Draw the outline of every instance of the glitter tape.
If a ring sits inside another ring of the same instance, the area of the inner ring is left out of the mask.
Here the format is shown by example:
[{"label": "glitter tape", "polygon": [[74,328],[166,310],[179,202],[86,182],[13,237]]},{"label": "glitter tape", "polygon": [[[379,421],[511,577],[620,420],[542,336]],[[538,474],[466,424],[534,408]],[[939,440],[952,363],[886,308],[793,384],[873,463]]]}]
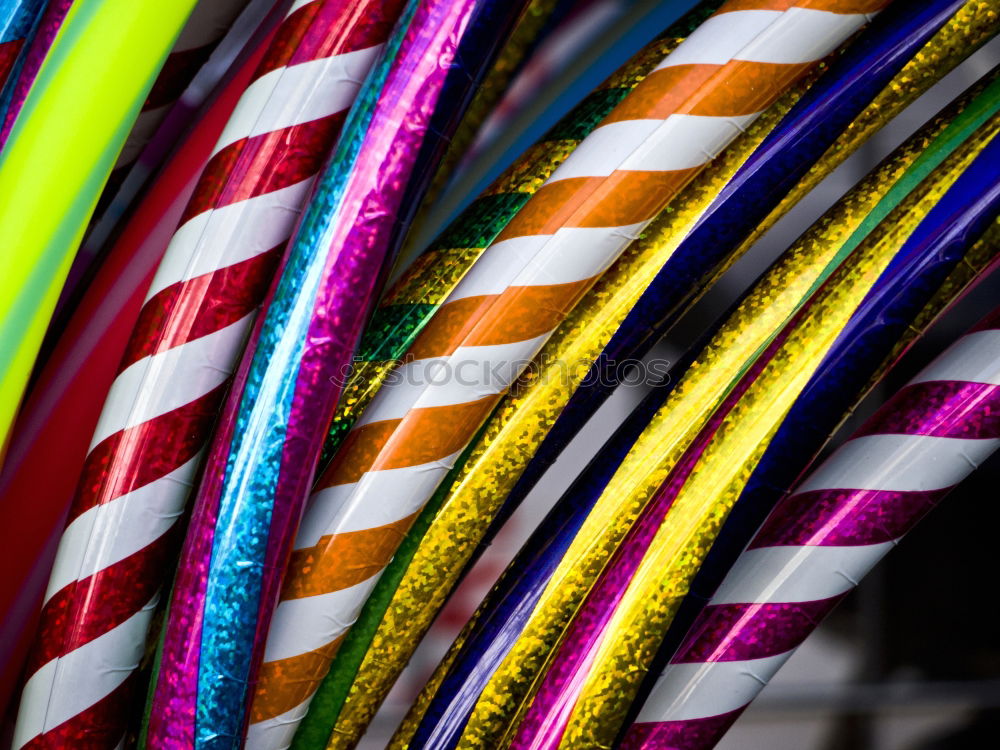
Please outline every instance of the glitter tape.
[{"label": "glitter tape", "polygon": [[[590,596],[597,605],[604,580],[620,603],[609,617],[607,608],[598,616],[603,624],[586,636],[591,661],[570,670],[583,679],[575,701],[561,742],[568,747],[610,747],[668,625],[727,513],[798,398],[819,383],[828,395],[841,392],[850,404],[859,397],[854,380],[843,378],[848,361],[867,383],[900,332],[994,219],[1000,200],[1000,182],[991,166],[1000,152],[1000,117],[994,117],[941,167],[953,177],[936,184],[922,183],[819,289],[794,322],[775,339],[762,359],[746,374],[714,417],[719,426],[707,426],[645,509],[653,517],[648,536],[638,524]],[[625,590],[612,583],[617,574],[636,571]],[[569,637],[561,649],[568,655],[583,643]],[[583,626],[587,616],[579,617],[573,625]],[[556,682],[560,677],[552,666],[549,673]],[[872,284],[881,275],[884,283]]]},{"label": "glitter tape", "polygon": [[[820,223],[787,253],[717,336],[717,343],[706,351],[705,358],[681,382],[607,488],[584,525],[532,615],[525,632],[534,634],[523,639],[519,649],[506,656],[503,669],[493,679],[497,691],[507,691],[507,680],[532,679],[526,672],[540,667],[564,627],[567,614],[589,586],[638,514],[693,435],[692,430],[703,424],[732,383],[807,296],[816,283],[843,254],[844,249],[872,230],[862,222],[880,207],[881,200],[945,125],[939,121],[911,141],[857,190],[852,192]],[[907,185],[888,197],[887,206],[895,205],[912,187]],[[936,149],[947,155],[955,145]]]},{"label": "glitter tape", "polygon": [[[347,365],[386,261],[392,258],[397,227],[394,219],[426,137],[437,106],[454,105],[439,99],[450,74],[450,60],[467,67],[466,85],[473,86],[488,62],[488,49],[474,62],[455,58],[464,30],[476,26],[478,14],[516,12],[509,4],[439,2],[406,4],[402,20],[350,111],[341,139],[302,219],[251,348],[244,358],[209,456],[172,601],[160,672],[153,697],[149,734],[159,742],[177,742],[186,746],[237,745],[242,741],[247,692],[261,658],[269,659],[261,635],[267,630],[290,543],[340,387],[336,374]],[[292,732],[293,727],[253,720],[247,739],[248,746],[273,741],[272,733]],[[185,622],[200,622],[200,654],[188,654]]]},{"label": "glitter tape", "polygon": [[[655,748],[675,744],[682,736],[686,747],[707,749],[714,745],[765,683],[745,681],[753,665],[771,659],[775,668],[785,661],[825,615],[900,538],[934,505],[1000,445],[1000,430],[992,413],[1000,376],[1000,316],[996,311],[923,370],[775,508],[746,551],[733,566],[722,588],[702,613],[628,731],[623,748]],[[719,692],[715,672],[726,671],[727,699]],[[916,475],[921,479],[919,489],[912,484]],[[770,574],[780,566],[778,577]]]},{"label": "glitter tape", "polygon": [[[740,232],[749,233],[787,190],[788,180],[804,173],[858,110],[886,85],[909,57],[949,18],[959,2],[889,13],[833,69],[767,140],[746,165],[741,164],[787,107],[772,111],[692,184],[670,207],[669,213],[611,268],[539,354],[539,368],[506,397],[467,454],[432,499],[380,581],[360,620],[363,625],[381,613],[374,609],[393,587],[397,588],[376,631],[346,711],[367,716],[393,683],[473,555],[491,522],[498,528],[517,503],[499,504],[513,486],[577,382],[605,383],[610,373],[586,368],[616,330],[613,353],[602,355],[612,364],[642,357],[635,342],[640,332],[650,344],[655,338],[657,305],[676,314],[679,300],[696,298],[692,290],[707,282],[727,247],[739,247]],[[873,116],[883,122],[919,92],[906,86],[907,96],[892,108],[881,97],[867,108],[850,129],[870,133],[863,125]],[[838,155],[809,171],[812,177],[832,169],[862,142],[851,133],[830,150]],[[934,39],[934,47],[957,47],[954,33],[945,33],[943,40]],[[911,64],[899,79],[912,81],[922,68]],[[429,534],[424,547],[408,554],[422,534]],[[733,213],[755,199],[757,210]],[[348,642],[361,640],[355,624]],[[646,289],[647,282],[656,275],[657,288]],[[627,335],[620,325],[625,318],[630,326]],[[637,315],[633,304],[643,290]],[[706,206],[722,190],[722,198]]]}]

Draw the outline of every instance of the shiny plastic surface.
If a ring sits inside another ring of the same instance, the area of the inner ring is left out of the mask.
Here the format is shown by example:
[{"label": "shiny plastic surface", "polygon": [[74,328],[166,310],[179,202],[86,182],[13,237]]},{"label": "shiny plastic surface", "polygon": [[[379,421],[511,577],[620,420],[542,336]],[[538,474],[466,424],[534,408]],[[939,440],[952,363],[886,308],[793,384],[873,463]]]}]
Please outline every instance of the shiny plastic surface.
[{"label": "shiny plastic surface", "polygon": [[[313,179],[329,153],[349,105],[394,21],[356,13],[331,0],[313,0],[289,15],[277,29],[213,148],[148,289],[89,444],[88,454],[52,570],[20,713],[18,737],[58,735],[118,743],[129,717],[122,707],[134,696],[137,666],[160,592],[176,558],[185,505],[200,468],[200,460],[257,309],[265,295]],[[63,678],[48,685],[46,675],[58,669]]]},{"label": "shiny plastic surface", "polygon": [[[710,357],[679,381],[681,386],[662,412],[667,419],[653,420],[647,438],[637,443],[635,455],[600,502],[608,505],[583,538],[599,538],[610,530],[627,528],[636,511],[618,506],[621,494],[629,491],[678,437],[669,438],[672,432],[702,423],[731,383],[808,296],[819,278],[828,273],[912,188],[915,181],[928,174],[966,135],[996,108],[996,98],[982,97],[975,108],[967,100],[913,138],[836,207],[779,262],[771,273],[742,304],[738,316],[725,325],[712,348],[698,358]],[[437,712],[453,714],[452,722],[464,722],[462,705],[467,705],[469,695],[475,696],[509,649],[510,640],[525,624],[544,588],[535,582],[535,577],[551,575],[563,551],[620,462],[620,452],[638,433],[667,394],[654,392],[621,430],[630,437],[616,437],[614,446],[602,453],[577,485],[561,500],[548,523],[566,526],[562,537],[551,542],[554,552],[530,544],[505,576],[507,583],[479,616],[483,626],[477,628],[431,709],[435,714],[421,731],[430,732],[437,724]],[[584,567],[583,558],[574,557],[563,562],[559,574]],[[946,125],[968,110],[949,131]],[[681,368],[672,373],[674,383],[685,369]],[[494,632],[508,645],[492,642]],[[658,468],[648,479],[665,476]],[[431,696],[425,693],[418,702],[418,707]],[[564,611],[556,606],[551,610],[554,616]],[[613,535],[609,540],[612,550],[617,544]],[[535,601],[523,592],[531,590]]]},{"label": "shiny plastic surface", "polygon": [[5,83],[0,89],[0,150],[5,145],[17,116],[45,58],[74,0],[48,0],[32,35],[25,40],[25,44],[15,62]]},{"label": "shiny plastic surface", "polygon": [[[510,515],[577,432],[610,393],[614,380],[605,373],[610,363],[641,359],[701,289],[864,141],[999,29],[1000,18],[985,11],[982,2],[920,4],[899,3],[891,7],[832,64],[829,73],[822,78],[726,189],[721,199],[716,202],[633,306],[565,406],[528,462],[498,515],[494,530]],[[595,293],[613,288],[613,274],[619,274],[622,284],[631,279],[629,266],[615,265]],[[915,51],[958,4],[963,7],[910,61]],[[645,243],[661,242],[672,223],[664,222],[662,227],[651,228]],[[868,105],[845,130],[846,117],[863,104]],[[700,279],[687,269],[714,268]],[[784,196],[775,209],[768,211],[768,197],[775,201]],[[802,177],[790,192],[788,177]]]},{"label": "shiny plastic surface", "polygon": [[[47,57],[5,149],[0,154],[0,187],[5,203],[0,219],[0,396],[0,441],[4,446],[59,291],[109,169],[168,48],[193,5],[193,0],[168,4],[129,0],[79,0]],[[76,127],[64,127],[70,119]]]},{"label": "shiny plastic surface", "polygon": [[0,5],[0,92],[9,78],[16,77],[20,62],[23,58],[21,54],[30,42],[45,9],[46,0],[4,0]]},{"label": "shiny plastic surface", "polygon": [[1000,446],[1000,427],[996,419],[1000,365],[1000,312],[994,312],[925,368],[852,435],[850,439],[778,504],[731,570],[717,594],[701,614],[629,730],[622,746],[631,750],[676,747],[709,750],[819,622],[903,536],[927,512]]},{"label": "shiny plastic surface", "polygon": [[[962,2],[951,1],[923,7],[904,6],[888,11],[838,59],[773,133],[760,142],[795,98],[785,96],[670,204],[669,210],[597,283],[538,356],[538,372],[504,399],[475,442],[422,513],[416,527],[430,527],[406,575],[391,575],[403,561],[398,554],[377,587],[382,590],[401,578],[363,669],[370,674],[359,683],[357,701],[364,701],[393,680],[472,557],[478,541],[505,520],[535,476],[609,392],[617,364],[640,358],[656,337],[725,266],[750,244],[743,239],[761,231],[760,221],[774,222],[795,200],[783,200],[795,178],[810,171],[809,180],[819,180],[857,147],[870,132],[918,95],[925,86],[897,85],[898,81],[920,80],[926,85],[949,68],[940,66],[941,52],[957,48],[966,35],[952,32],[931,43],[917,64],[903,66]],[[590,363],[605,346],[595,367],[569,368],[566,363]],[[575,414],[559,413],[568,400],[584,410]],[[835,158],[824,158],[810,169],[836,138]],[[577,382],[590,394],[581,400],[571,395]],[[514,485],[527,465],[533,474],[526,482]],[[500,506],[513,487],[516,494]],[[852,124],[848,119],[863,110]]]},{"label": "shiny plastic surface", "polygon": [[[417,334],[475,259],[588,132],[672,49],[695,21],[688,17],[641,51],[625,67],[585,99],[538,144],[509,169],[488,192],[478,198],[428,250],[386,295],[365,332],[358,354],[359,358],[338,409],[324,450],[335,448]],[[376,631],[385,629],[381,618],[429,520],[440,505],[440,490],[431,500],[397,550],[340,648],[296,739],[296,748],[312,748],[313,737],[325,747],[333,722],[345,700]],[[387,663],[377,685],[363,678],[364,688],[356,692],[352,709],[370,717],[396,673]],[[352,732],[357,731],[367,720],[352,720]],[[402,661],[406,659],[402,641],[396,641]],[[701,20],[709,12],[700,8],[694,19]]]},{"label": "shiny plastic surface", "polygon": [[[242,67],[207,110],[131,217],[76,309],[75,314],[36,379],[16,421],[0,480],[0,547],[8,551],[7,574],[0,583],[0,706],[6,703],[33,635],[28,626],[37,614],[58,541],[103,402],[94,394],[107,394],[157,266],[214,145],[263,53],[263,47]],[[58,455],[60,471],[51,471],[53,457]]]},{"label": "shiny plastic surface", "polygon": [[[1000,117],[994,117],[942,166],[952,178],[937,184],[922,183],[821,287],[793,323],[780,334],[726,400],[659,489],[596,586],[561,648],[573,665],[563,673],[554,665],[547,674],[560,683],[571,673],[579,682],[564,705],[571,713],[561,740],[566,747],[591,747],[614,739],[667,627],[728,512],[799,397],[818,381],[829,398],[836,392],[850,407],[893,348],[895,341],[995,217],[1000,204],[1000,182],[994,169],[1000,149]],[[844,379],[845,366],[856,376]],[[843,417],[841,412],[826,433]],[[871,284],[880,275],[884,283]],[[586,650],[586,665],[579,659]]]},{"label": "shiny plastic surface", "polygon": [[323,433],[341,387],[337,376],[349,362],[384,263],[389,255],[395,214],[449,67],[445,65],[476,2],[408,3],[385,52],[365,82],[336,149],[324,171],[296,233],[249,350],[244,357],[211,450],[172,596],[158,679],[154,689],[147,742],[159,746],[230,747],[241,743],[249,695],[247,688],[259,662],[284,563],[322,443]]}]

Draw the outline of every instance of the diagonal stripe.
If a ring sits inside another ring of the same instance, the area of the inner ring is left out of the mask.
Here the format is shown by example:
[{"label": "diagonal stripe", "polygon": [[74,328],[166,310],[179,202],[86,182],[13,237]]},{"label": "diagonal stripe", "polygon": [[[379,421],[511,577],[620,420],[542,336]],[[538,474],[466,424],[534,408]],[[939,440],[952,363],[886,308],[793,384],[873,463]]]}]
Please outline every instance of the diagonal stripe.
[{"label": "diagonal stripe", "polygon": [[[140,574],[150,566],[161,566],[166,562],[176,540],[173,535],[166,534],[154,540],[138,552],[90,576],[73,583],[54,594],[44,605],[38,636],[39,644],[32,654],[28,672],[34,672],[48,662],[71,653],[100,638],[106,632],[123,624],[147,602],[157,596],[162,582],[157,578]],[[101,592],[115,592],[113,596],[96,596]],[[85,611],[86,616],[81,616],[81,610]]]},{"label": "diagonal stripe", "polygon": [[484,257],[489,248],[498,244],[495,239],[530,198],[532,193],[517,191],[515,186],[510,189],[516,191],[482,195],[463,212],[463,216],[468,220],[446,228],[415,261],[418,265],[413,272],[408,271],[395,282],[387,297],[411,296],[418,292],[424,267],[432,262],[442,250],[449,250],[457,248],[472,248],[482,251]]},{"label": "diagonal stripe", "polygon": [[[697,28],[669,55],[654,70],[683,65],[722,65],[732,59],[755,38],[783,15],[783,10],[747,9],[730,11],[709,17]],[[721,10],[728,9],[726,4]]]},{"label": "diagonal stripe", "polygon": [[[557,252],[564,253],[571,242],[574,250],[585,251],[584,261],[602,251],[601,257],[608,258],[608,242],[599,241],[592,231],[585,237],[573,229],[603,229],[614,235],[617,227],[618,233],[627,235],[655,214],[665,195],[669,195],[685,184],[695,174],[692,167],[669,172],[644,170],[617,169],[608,177],[574,177],[549,183],[538,191],[501,234],[501,238],[506,239],[531,234],[555,236],[544,245],[544,257],[554,259]],[[554,273],[570,271],[578,280],[575,252],[573,264],[566,263],[563,255],[561,263],[550,263]],[[623,193],[615,191],[630,191],[631,201],[625,202],[621,197]],[[734,130],[731,124],[723,123],[719,130],[730,132]],[[704,138],[698,142],[707,148],[710,144]],[[654,154],[650,158],[654,161],[660,157]]]},{"label": "diagonal stripe", "polygon": [[[994,452],[1000,444],[998,439],[970,440],[910,435],[869,435],[850,440],[808,477],[797,490],[803,492],[821,489],[865,489],[899,491],[928,491],[951,487],[959,482]],[[926,460],[929,455],[935,456],[934,462]]]},{"label": "diagonal stripe", "polygon": [[[424,465],[368,473],[362,479],[365,489],[363,493],[358,492],[359,483],[335,485],[318,490],[311,497],[298,532],[295,548],[314,547],[323,536],[333,533],[348,533],[391,523],[419,511],[423,504],[422,499],[428,497],[457,460],[459,452]],[[352,499],[366,495],[379,498],[391,498],[392,502],[369,502],[360,507],[351,503]]]},{"label": "diagonal stripe", "polygon": [[970,332],[961,338],[911,380],[910,384],[932,381],[964,381],[1000,385],[1000,367],[998,367],[998,352],[1000,352],[1000,330],[990,329]]},{"label": "diagonal stripe", "polygon": [[316,483],[317,487],[352,486],[358,482],[398,428],[401,419],[376,422],[355,428],[347,435],[324,474]]},{"label": "diagonal stripe", "polygon": [[[261,686],[267,686],[258,692],[253,703],[251,721],[248,727],[245,740],[245,750],[284,750],[290,747],[299,724],[306,715],[312,699],[312,694],[306,700],[287,711],[273,717],[259,720],[255,717],[271,713],[271,696],[274,686],[282,683],[260,681]],[[265,663],[262,667],[262,675],[268,667]]]},{"label": "diagonal stripe", "polygon": [[574,227],[562,227],[550,238],[531,261],[525,265],[509,286],[529,286],[535,284],[567,284],[588,279],[605,270],[624,245],[639,236],[645,222],[602,227],[603,232],[595,232],[588,228]]},{"label": "diagonal stripe", "polygon": [[387,564],[415,518],[415,513],[389,524],[346,533],[338,533],[322,537],[314,547],[296,549],[291,556],[281,597],[285,600],[311,597],[351,587],[375,575]]},{"label": "diagonal stripe", "polygon": [[613,123],[624,122],[645,118],[662,120],[672,114],[677,113],[694,94],[705,89],[707,83],[724,67],[720,65],[701,65],[679,64],[654,71],[640,82],[602,121],[601,128],[609,127]]},{"label": "diagonal stripe", "polygon": [[[172,285],[150,299],[143,305],[122,359],[119,372],[148,357],[219,331],[237,322],[258,308],[280,260],[285,244],[280,244],[269,251],[194,279]],[[198,315],[176,315],[174,311],[198,308]]]},{"label": "diagonal stripe", "polygon": [[[591,236],[580,242],[584,229],[560,229],[529,265],[498,294],[451,299],[439,308],[406,353],[409,361],[431,360],[452,355],[459,346],[489,346],[538,337],[551,331],[592,284],[593,278],[605,270],[616,254],[610,249],[628,241],[640,228],[638,224],[621,227],[600,237]],[[578,249],[573,264],[565,264],[565,252],[571,247]]]},{"label": "diagonal stripe", "polygon": [[396,369],[391,379],[386,379],[377,396],[355,424],[356,428],[382,421],[400,420],[413,408],[441,407],[476,400],[503,391],[514,381],[544,343],[545,337],[539,336],[518,340],[518,335],[528,330],[530,324],[517,325],[520,309],[514,313],[511,330],[519,334],[507,337],[512,343],[490,345],[460,346],[450,356],[406,362]]},{"label": "diagonal stripe", "polygon": [[[552,195],[560,181],[578,178],[607,177],[637,148],[662,125],[661,119],[648,116],[603,124],[590,133],[574,150],[569,158],[558,167],[535,195]],[[552,233],[563,224],[552,218],[536,233]],[[528,205],[541,202],[541,198],[530,200]],[[565,203],[558,199],[554,203]]]},{"label": "diagonal stripe", "polygon": [[383,455],[378,456],[371,466],[371,470],[395,469],[439,462],[444,458],[464,449],[468,436],[478,428],[498,401],[497,394],[491,394],[478,400],[454,405],[414,409],[401,422],[393,437],[388,441]]},{"label": "diagonal stripe", "polygon": [[714,604],[809,601],[830,598],[848,592],[894,545],[894,541],[879,544],[856,546],[800,546],[756,548],[745,551],[710,601]]},{"label": "diagonal stripe", "polygon": [[[560,229],[557,236],[574,228],[593,229],[603,229],[603,236],[595,236],[590,239],[597,248],[604,248],[602,270],[610,265],[624,247],[638,236],[638,232],[662,209],[664,196],[676,194],[698,172],[701,167],[673,171],[655,172],[618,170],[610,177],[604,180],[567,222],[568,229]],[[633,200],[623,201],[622,195],[631,195]]]},{"label": "diagonal stripe", "polygon": [[368,71],[381,51],[381,44],[331,57],[310,60],[271,71],[258,78],[246,89],[212,152],[217,153],[226,147],[245,138],[262,135],[298,124],[320,119],[349,108],[353,102]]},{"label": "diagonal stripe", "polygon": [[[45,597],[46,602],[57,592],[75,581],[94,575],[103,568],[115,564],[140,551],[148,544],[168,531],[182,512],[184,497],[179,497],[178,487],[192,487],[199,459],[194,458],[161,478],[131,492],[89,509],[69,523],[62,535]],[[93,545],[94,539],[104,539],[99,545]]]},{"label": "diagonal stripe", "polygon": [[[94,433],[89,450],[93,451],[95,447],[116,433],[132,428],[183,407],[192,400],[215,389],[228,379],[243,345],[253,317],[248,315],[238,321],[222,329],[169,350],[156,353],[131,365],[121,372],[113,383]],[[172,381],[185,383],[185,389],[164,388],[151,391],[147,384],[154,382],[160,383]]]},{"label": "diagonal stripe", "polygon": [[448,367],[451,360],[450,356],[402,362],[383,381],[375,397],[354,423],[354,429],[358,429],[367,425],[391,420],[398,423],[418,402],[422,394],[422,389],[435,375],[437,368]]},{"label": "diagonal stripe", "polygon": [[791,495],[782,500],[772,512],[750,544],[751,548],[778,546],[857,546],[889,542],[903,536],[918,520],[941,500],[950,488],[925,492],[900,492],[869,490],[819,490]]},{"label": "diagonal stripe", "polygon": [[[707,161],[715,158],[730,142],[747,128],[759,114],[755,112],[747,115],[733,115],[721,117],[684,114],[671,114],[661,125],[622,165],[622,170],[681,171],[699,168]],[[634,171],[635,175],[643,175],[644,171]]]},{"label": "diagonal stripe", "polygon": [[803,74],[814,66],[814,62],[794,64],[734,61],[727,64],[713,80],[689,99],[676,113],[710,117],[739,117],[751,115],[765,109],[774,101],[773,92],[790,86]]},{"label": "diagonal stripe", "polygon": [[671,750],[703,750],[708,747],[714,747],[730,727],[743,712],[741,708],[724,714],[678,722],[659,722],[653,721],[633,724],[629,729],[620,746],[621,750],[649,750],[653,748],[667,748]]},{"label": "diagonal stripe", "polygon": [[[1000,387],[983,383],[952,381],[932,381],[905,386],[851,437],[876,434],[911,434],[947,438],[976,439],[1000,439]],[[1000,364],[1000,351],[996,360]],[[933,411],[928,414],[929,406]]]},{"label": "diagonal stripe", "polygon": [[[305,652],[316,650],[332,643],[346,631],[353,623],[359,599],[362,603],[380,575],[380,571],[371,578],[349,588],[304,598],[281,601],[275,610],[265,650],[264,662],[274,662],[294,657]],[[353,613],[349,618],[344,613]]]},{"label": "diagonal stripe", "polygon": [[[353,17],[357,12],[357,4],[325,0],[310,3],[297,3],[292,6],[278,30],[274,42],[269,46],[268,53],[255,75],[259,77],[284,66],[296,66],[305,62],[366,49],[385,42],[399,14],[401,0],[386,0],[378,7],[364,6],[368,16],[365,25],[358,24]],[[342,34],[332,34],[328,31],[335,28],[351,28],[351,33],[347,38]]]},{"label": "diagonal stripe", "polygon": [[[76,716],[83,713],[119,688],[134,671],[141,657],[146,634],[155,606],[155,601],[151,601],[122,624],[56,661],[50,661],[28,678],[22,694],[21,710],[15,731],[13,747],[20,748],[33,738],[57,727]],[[115,655],[114,662],[108,662],[111,654]]]},{"label": "diagonal stripe", "polygon": [[741,708],[750,702],[786,661],[790,652],[760,659],[734,662],[716,662],[692,664],[670,664],[657,682],[636,719],[637,722],[663,721],[683,721],[727,713]]},{"label": "diagonal stripe", "polygon": [[[116,433],[93,449],[87,456],[76,497],[70,512],[70,521],[95,506],[143,487],[176,469],[193,458],[205,444],[206,436],[217,415],[219,406],[228,384],[228,379],[214,390],[170,413],[132,429]],[[146,450],[150,444],[160,447],[153,455],[148,455]]]},{"label": "diagonal stripe", "polygon": [[722,66],[683,66],[666,68],[651,75],[638,84],[635,90],[608,115],[601,127],[642,118],[666,119],[672,115],[685,114],[694,116],[723,118],[750,115],[767,107],[773,98],[768,94],[778,87],[789,84],[810,68],[811,64],[788,64],[735,61]]},{"label": "diagonal stripe", "polygon": [[495,394],[474,402],[424,409],[414,409],[405,420],[375,423],[352,432],[341,447],[334,461],[317,485],[324,486],[357,482],[366,471],[396,469],[437,462],[464,448],[468,434],[479,426],[497,401]]},{"label": "diagonal stripe", "polygon": [[[504,309],[518,300],[525,304],[545,309],[554,298],[577,294],[580,287],[588,285],[593,277],[605,270],[614,254],[614,248],[638,232],[638,225],[620,227],[599,237],[584,229],[562,229],[553,237],[532,238],[542,240],[535,257],[526,267],[521,267],[502,284],[495,284],[486,270],[480,278],[470,280],[461,294],[454,294],[436,311],[407,352],[407,360],[430,359],[449,355],[476,329],[482,329],[484,319],[496,321],[489,309],[497,305]],[[507,340],[478,334],[477,338],[499,342],[538,335],[539,326],[535,324],[513,325]],[[575,250],[574,264],[565,264],[565,253],[570,249]],[[520,284],[517,276],[526,279]],[[471,295],[472,291],[487,293]],[[539,285],[549,285],[548,290]]]},{"label": "diagonal stripe", "polygon": [[[549,334],[561,321],[588,289],[597,273],[593,273],[591,277],[572,283],[532,286],[510,286],[482,316],[473,330],[461,341],[461,345],[453,351],[451,360],[457,375],[463,359],[481,361],[485,364],[516,360],[520,360],[525,364],[547,340]],[[482,349],[489,346],[491,352],[482,351],[477,355],[471,348]],[[515,378],[511,377],[501,387],[505,387]],[[510,347],[509,356],[502,347]]]},{"label": "diagonal stripe", "polygon": [[[421,331],[406,353],[407,360],[414,362],[431,361],[450,356],[483,316],[497,300],[497,295],[484,295],[475,297],[467,297],[445,303],[434,314]],[[380,397],[377,394],[371,407],[378,403]],[[399,374],[402,378],[407,376],[406,372],[400,370]]]},{"label": "diagonal stripe", "polygon": [[[570,166],[563,175],[544,184],[500,232],[495,243],[488,247],[480,258],[510,258],[511,254],[505,246],[510,243],[518,243],[521,247],[528,246],[520,255],[523,260],[521,268],[533,258],[527,253],[540,251],[549,237],[559,230],[584,200],[597,189],[605,177],[582,175],[576,173],[600,171],[597,167],[591,168],[584,160],[566,161]],[[478,259],[472,271],[466,278],[473,282],[483,273],[478,269]],[[489,289],[495,293],[503,291],[498,279]],[[509,278],[513,278],[519,268],[509,267]],[[524,241],[530,238],[536,239],[532,244]]]},{"label": "diagonal stripe", "polygon": [[[183,224],[198,214],[211,209],[231,204],[296,184],[318,172],[324,162],[328,150],[346,117],[346,110],[341,110],[322,118],[237,141],[214,155],[204,169],[200,180],[179,222]],[[276,152],[283,154],[279,164],[273,163]],[[287,144],[294,144],[295,148],[283,148]]]},{"label": "diagonal stripe", "polygon": [[821,59],[834,51],[840,43],[869,21],[864,13],[833,13],[826,10],[800,7],[790,7],[779,20],[754,39],[734,56],[735,59],[753,62],[788,64],[808,63]]},{"label": "diagonal stripe", "polygon": [[121,684],[92,706],[72,718],[36,737],[23,746],[23,750],[50,750],[80,747],[80,737],[85,736],[94,743],[94,747],[115,747],[115,750],[125,750],[125,741],[124,737],[115,745],[117,737],[122,734],[121,717],[129,715],[136,710],[133,699],[139,682],[137,673],[132,671]]},{"label": "diagonal stripe", "polygon": [[312,177],[291,186],[258,196],[252,200],[218,208],[198,215],[177,229],[161,262],[146,297],[147,301],[169,286],[209,274],[224,266],[233,265],[271,250],[288,239],[313,182]]},{"label": "diagonal stripe", "polygon": [[252,726],[264,722],[270,722],[270,731],[265,727],[250,728],[247,738],[247,747],[253,747],[255,743],[261,748],[285,748],[294,733],[295,725],[280,732],[281,722],[273,720],[294,718],[296,722],[303,717],[318,684],[329,671],[329,666],[343,640],[343,636],[339,636],[328,644],[318,649],[285,659],[263,663],[258,678],[258,684],[266,687],[257,690],[253,701],[250,721]]},{"label": "diagonal stripe", "polygon": [[[842,599],[842,595],[816,601],[712,605],[705,608],[690,629],[685,641],[672,658],[670,663],[688,663],[726,661],[740,661],[783,654],[796,648]],[[726,634],[720,641],[720,634]]]},{"label": "diagonal stripe", "polygon": [[[459,299],[500,294],[538,253],[550,238],[546,236],[525,236],[515,233],[505,237],[501,231],[496,241],[487,247],[475,262],[475,272],[467,273],[448,297],[445,303],[452,303]],[[528,208],[527,204],[514,218]]]}]

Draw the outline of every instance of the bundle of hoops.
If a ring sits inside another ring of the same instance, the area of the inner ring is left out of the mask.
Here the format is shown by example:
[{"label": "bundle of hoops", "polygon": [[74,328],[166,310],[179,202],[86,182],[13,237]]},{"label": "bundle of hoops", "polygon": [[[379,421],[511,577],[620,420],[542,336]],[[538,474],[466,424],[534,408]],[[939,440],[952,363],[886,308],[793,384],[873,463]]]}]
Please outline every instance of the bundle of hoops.
[{"label": "bundle of hoops", "polygon": [[[388,748],[710,750],[799,645],[915,523],[1000,446],[1000,309],[989,314],[943,352],[922,352],[918,375],[893,393],[883,384],[910,347],[992,272],[1000,255],[1000,71],[986,72],[924,123],[902,130],[900,114],[1000,33],[997,0],[662,0],[0,0],[0,536],[7,571],[0,589],[0,698],[7,708],[12,748],[325,749],[357,747],[442,611],[458,612],[463,628],[434,669],[423,669]],[[679,326],[696,317],[699,331],[614,420],[607,408]],[[476,566],[481,554],[548,493],[528,538],[504,571]],[[903,133],[847,191],[828,178],[886,130]],[[762,253],[805,198],[827,208],[796,240]],[[472,570],[489,578],[486,598],[458,607],[454,594]],[[729,305],[703,303],[743,278]],[[841,427],[863,401],[877,411]],[[562,478],[558,500],[541,480]],[[756,261],[756,281],[734,273]],[[580,433],[601,436],[582,454]]]}]

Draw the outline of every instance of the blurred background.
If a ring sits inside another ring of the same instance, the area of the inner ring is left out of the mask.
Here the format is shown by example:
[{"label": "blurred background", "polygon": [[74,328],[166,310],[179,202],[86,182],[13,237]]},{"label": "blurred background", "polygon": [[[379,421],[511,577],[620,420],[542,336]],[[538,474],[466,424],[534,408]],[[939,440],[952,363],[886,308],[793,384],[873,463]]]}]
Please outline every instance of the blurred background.
[{"label": "blurred background", "polygon": [[[838,608],[779,673],[721,743],[720,750],[808,749],[813,750],[952,750],[997,747],[1000,734],[1000,601],[996,598],[1000,519],[1000,458],[994,457],[933,512]],[[667,26],[683,3],[599,1],[579,4],[587,10],[566,16],[521,73],[534,78],[530,101],[513,119],[499,122],[481,147],[478,160],[456,175],[451,194],[473,196],[515,156],[635,50]],[[484,554],[440,616],[360,745],[365,750],[382,748],[456,634],[538,522],[617,425],[646,392],[646,386],[624,384],[577,437]],[[780,253],[847,190],[931,116],[1000,61],[1000,39],[995,39],[924,95],[841,166],[751,249],[648,357],[674,362]],[[1000,274],[987,278],[943,316],[841,428],[827,449],[832,449],[886,398],[1000,300]],[[443,218],[461,208],[461,198],[450,204],[446,194],[439,212]]]}]

